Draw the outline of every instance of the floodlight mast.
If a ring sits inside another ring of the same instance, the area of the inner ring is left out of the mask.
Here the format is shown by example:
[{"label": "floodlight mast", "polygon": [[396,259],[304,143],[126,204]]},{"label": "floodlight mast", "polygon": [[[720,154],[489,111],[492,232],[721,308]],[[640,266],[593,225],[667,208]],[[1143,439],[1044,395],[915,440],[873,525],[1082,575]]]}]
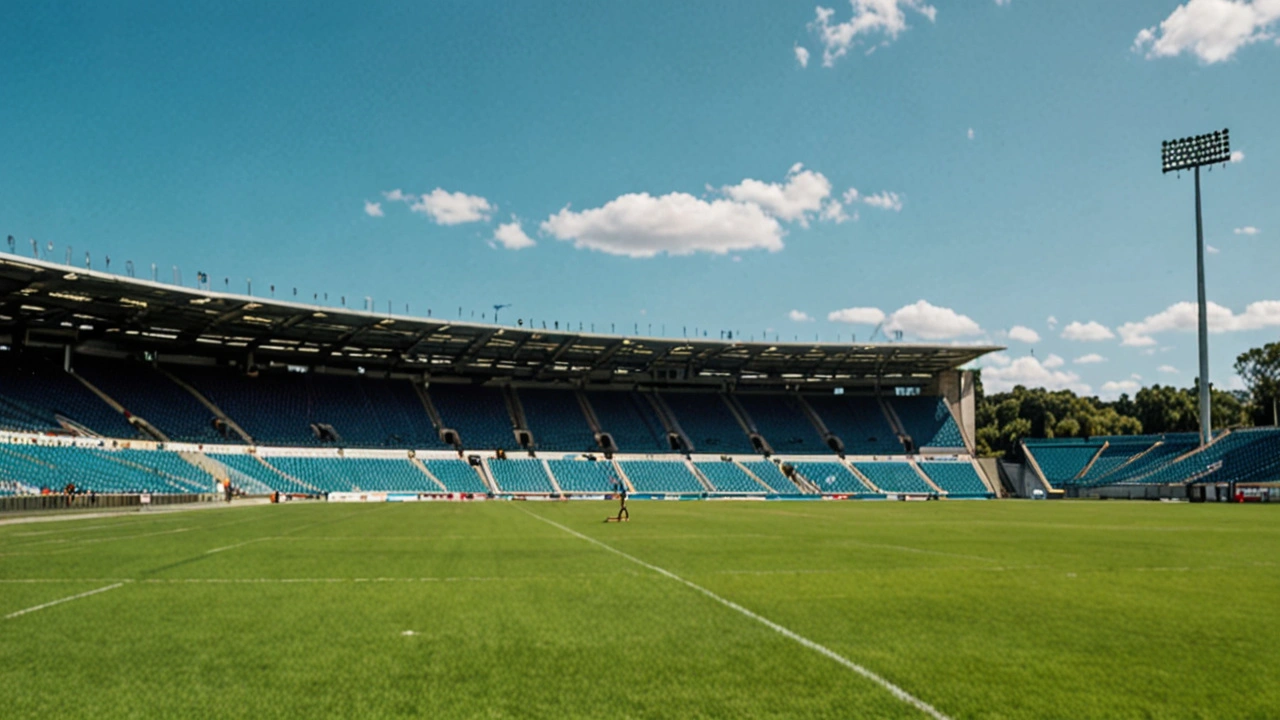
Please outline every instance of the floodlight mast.
[{"label": "floodlight mast", "polygon": [[1200,167],[1228,163],[1230,159],[1229,130],[1225,129],[1221,131],[1162,143],[1162,173],[1190,169],[1194,170],[1196,231],[1199,362],[1199,390],[1200,436],[1201,446],[1207,445],[1212,439],[1210,392],[1208,372],[1208,345],[1207,308],[1204,263],[1204,244],[1201,202]]}]

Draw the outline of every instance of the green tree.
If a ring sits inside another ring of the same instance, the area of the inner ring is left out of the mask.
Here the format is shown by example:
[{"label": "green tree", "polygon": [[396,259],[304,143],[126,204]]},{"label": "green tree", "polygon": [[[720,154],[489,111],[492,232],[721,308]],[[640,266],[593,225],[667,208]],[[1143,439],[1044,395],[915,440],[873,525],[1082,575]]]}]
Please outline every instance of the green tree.
[{"label": "green tree", "polygon": [[1253,348],[1238,356],[1234,368],[1249,390],[1250,405],[1249,410],[1254,424],[1265,424],[1280,425],[1280,418],[1276,417],[1280,409],[1280,342],[1266,344],[1260,348]]}]

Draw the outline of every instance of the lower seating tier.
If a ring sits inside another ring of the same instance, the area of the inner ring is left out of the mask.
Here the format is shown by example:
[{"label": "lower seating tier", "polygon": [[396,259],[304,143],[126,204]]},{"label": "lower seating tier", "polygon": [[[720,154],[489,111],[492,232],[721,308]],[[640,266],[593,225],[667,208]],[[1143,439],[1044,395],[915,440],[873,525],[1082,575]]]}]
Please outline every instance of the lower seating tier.
[{"label": "lower seating tier", "polygon": [[732,461],[701,461],[694,463],[696,467],[712,485],[716,491],[730,493],[763,493],[767,490],[741,467]]},{"label": "lower seating tier", "polygon": [[518,493],[553,493],[554,489],[540,460],[532,459],[493,459],[488,462],[490,473],[499,490],[503,492]]},{"label": "lower seating tier", "polygon": [[685,494],[702,493],[706,490],[684,463],[676,461],[624,460],[619,463],[637,493],[680,493]]},{"label": "lower seating tier", "polygon": [[553,459],[546,462],[563,492],[570,493],[609,493],[617,490],[618,473],[610,461],[600,461]]},{"label": "lower seating tier", "polygon": [[911,464],[906,462],[859,462],[854,464],[855,468],[882,490],[889,493],[922,494],[928,494],[936,492],[920,476]]}]

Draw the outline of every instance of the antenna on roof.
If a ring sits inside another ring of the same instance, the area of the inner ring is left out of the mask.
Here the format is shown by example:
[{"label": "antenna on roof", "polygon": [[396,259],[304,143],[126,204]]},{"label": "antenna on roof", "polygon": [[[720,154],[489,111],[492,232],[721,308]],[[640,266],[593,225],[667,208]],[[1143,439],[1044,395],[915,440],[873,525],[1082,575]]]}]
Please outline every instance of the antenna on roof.
[{"label": "antenna on roof", "polygon": [[14,236],[8,234],[7,241],[9,251],[12,255],[15,251],[15,244],[16,242]]},{"label": "antenna on roof", "polygon": [[494,321],[495,325],[498,321],[498,315],[500,310],[512,306],[509,302],[508,304],[495,304],[492,306],[494,310],[495,314]]}]

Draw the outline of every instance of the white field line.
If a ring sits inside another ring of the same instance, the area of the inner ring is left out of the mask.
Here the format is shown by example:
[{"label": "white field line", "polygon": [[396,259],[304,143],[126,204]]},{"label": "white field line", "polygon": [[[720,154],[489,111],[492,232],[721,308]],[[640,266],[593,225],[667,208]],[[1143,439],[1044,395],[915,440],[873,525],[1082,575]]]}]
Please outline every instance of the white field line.
[{"label": "white field line", "polygon": [[24,609],[16,611],[4,616],[6,620],[11,619],[67,602],[115,589],[123,586],[125,582],[118,582],[103,587],[62,598]]},{"label": "white field line", "polygon": [[707,589],[658,566],[651,564],[559,523],[517,506],[521,512],[659,574],[676,581],[735,611],[768,627],[781,635],[823,655],[886,689],[897,699],[914,707],[936,720],[949,720],[949,718],[932,706],[876,673],[846,658],[832,650],[762,616]]},{"label": "white field line", "polygon": [[275,537],[262,537],[248,540],[235,544],[212,549],[205,552],[206,555],[213,554],[238,548],[250,544],[263,541],[279,539]]}]

